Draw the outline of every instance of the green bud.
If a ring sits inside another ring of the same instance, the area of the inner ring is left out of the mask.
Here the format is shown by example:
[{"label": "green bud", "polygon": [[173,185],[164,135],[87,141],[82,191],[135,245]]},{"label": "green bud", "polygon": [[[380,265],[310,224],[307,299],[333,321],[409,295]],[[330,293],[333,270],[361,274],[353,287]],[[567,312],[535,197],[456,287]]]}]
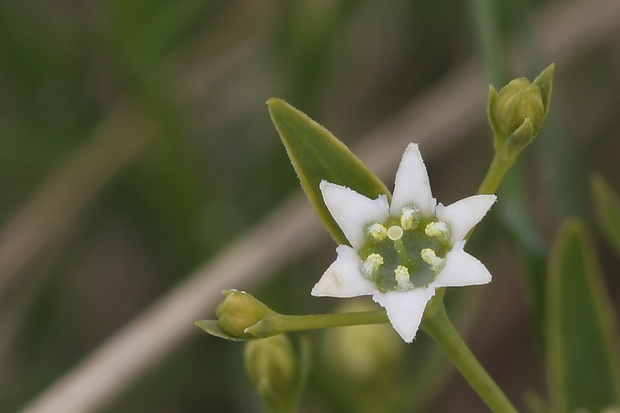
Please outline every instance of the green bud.
[{"label": "green bud", "polygon": [[490,108],[503,136],[509,136],[519,128],[525,122],[529,120],[532,124],[534,133],[537,134],[541,128],[545,110],[540,89],[532,84],[525,78],[519,78],[511,81],[498,92],[496,97],[494,106]]},{"label": "green bud", "polygon": [[518,78],[511,81],[497,92],[494,87],[490,85],[488,101],[488,116],[495,135],[495,149],[501,153],[505,159],[514,162],[519,154],[535,137],[540,132],[543,123],[548,113],[555,66],[553,64],[547,67],[531,84],[526,78]]},{"label": "green bud", "polygon": [[281,407],[290,403],[296,391],[299,374],[299,367],[292,344],[286,335],[282,334],[277,336],[246,342],[244,354],[244,366],[250,382],[268,411],[283,411]]},{"label": "green bud", "polygon": [[223,332],[233,337],[241,339],[253,339],[257,337],[246,330],[259,322],[271,316],[277,316],[278,314],[251,295],[242,291],[232,290],[227,290],[222,292],[225,296],[225,300],[216,307],[216,315],[218,319],[219,326]]},{"label": "green bud", "polygon": [[[383,389],[383,385],[390,386],[399,367],[406,347],[398,336],[389,325],[361,325],[344,328],[332,329],[326,332],[325,339],[324,356],[331,371],[349,385],[359,390],[366,389],[370,387]],[[353,300],[339,307],[338,312],[366,311],[375,308],[366,302],[359,300]]]}]

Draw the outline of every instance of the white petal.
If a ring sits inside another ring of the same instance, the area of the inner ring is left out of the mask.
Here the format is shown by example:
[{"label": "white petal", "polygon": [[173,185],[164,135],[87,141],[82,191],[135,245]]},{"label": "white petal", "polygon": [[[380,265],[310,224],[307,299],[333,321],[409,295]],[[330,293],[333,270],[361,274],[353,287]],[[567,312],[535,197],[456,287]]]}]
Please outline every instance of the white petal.
[{"label": "white petal", "polygon": [[396,176],[390,211],[393,216],[398,216],[403,207],[414,204],[419,208],[424,216],[428,216],[433,215],[436,202],[432,195],[428,174],[419,150],[417,144],[410,143],[406,149],[401,160]]},{"label": "white petal", "polygon": [[383,223],[389,216],[389,207],[386,195],[381,195],[377,199],[372,200],[348,188],[325,181],[321,181],[320,187],[326,206],[348,240],[355,249],[359,249],[365,242],[365,230],[368,225],[376,222]]},{"label": "white petal", "polygon": [[492,277],[487,268],[478,260],[463,250],[464,240],[455,245],[451,251],[446,256],[446,262],[444,267],[436,277],[432,284],[436,287],[450,287],[485,284],[490,282]]},{"label": "white petal", "polygon": [[403,292],[392,292],[382,293],[378,292],[373,295],[373,300],[386,309],[389,320],[393,327],[404,340],[409,343],[413,341],[422,319],[426,305],[435,292],[433,287],[415,288],[409,291]]},{"label": "white petal", "polygon": [[353,248],[342,245],[337,247],[337,251],[338,255],[336,260],[325,272],[319,281],[313,288],[311,294],[314,296],[325,296],[345,298],[372,294],[378,290],[374,283],[363,276],[360,270],[361,259]]},{"label": "white petal", "polygon": [[460,200],[448,206],[438,205],[436,209],[436,215],[439,220],[448,223],[451,229],[451,236],[450,241],[453,243],[464,239],[468,232],[481,220],[491,207],[496,200],[496,195],[475,195]]}]

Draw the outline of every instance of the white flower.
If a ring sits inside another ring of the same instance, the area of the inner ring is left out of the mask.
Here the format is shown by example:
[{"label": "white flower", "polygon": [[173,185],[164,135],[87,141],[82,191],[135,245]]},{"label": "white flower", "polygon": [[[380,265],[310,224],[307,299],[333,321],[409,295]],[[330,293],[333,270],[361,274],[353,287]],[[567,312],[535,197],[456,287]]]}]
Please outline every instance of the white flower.
[{"label": "white flower", "polygon": [[337,259],[325,272],[312,291],[313,296],[350,297],[369,295],[384,308],[393,327],[406,342],[411,342],[415,337],[427,303],[439,287],[460,286],[485,284],[491,281],[491,274],[481,262],[463,250],[466,235],[484,216],[496,200],[495,195],[475,195],[446,206],[437,203],[432,195],[427,172],[417,145],[411,143],[406,149],[397,171],[391,205],[384,194],[372,200],[348,188],[324,181],[319,184],[325,204],[351,245],[337,246]]}]

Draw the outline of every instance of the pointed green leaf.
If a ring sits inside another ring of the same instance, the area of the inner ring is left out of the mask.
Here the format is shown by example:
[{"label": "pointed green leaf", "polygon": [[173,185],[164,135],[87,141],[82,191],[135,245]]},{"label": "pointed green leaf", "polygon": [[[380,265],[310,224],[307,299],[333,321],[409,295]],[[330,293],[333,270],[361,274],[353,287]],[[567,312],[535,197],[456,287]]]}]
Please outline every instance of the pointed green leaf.
[{"label": "pointed green leaf", "polygon": [[606,291],[599,269],[591,239],[580,221],[574,219],[567,222],[556,239],[550,260],[547,296],[546,344],[548,381],[552,411],[562,413],[572,413],[581,409],[591,412],[601,412],[607,407],[620,404],[620,367],[618,339],[615,329],[612,306]]},{"label": "pointed green leaf", "polygon": [[591,179],[591,184],[592,188],[595,211],[598,219],[599,225],[610,242],[616,249],[620,255],[620,198],[606,182],[600,174],[594,174]]},{"label": "pointed green leaf", "polygon": [[372,199],[382,194],[391,195],[385,185],[340,141],[332,135],[329,131],[283,100],[274,98],[267,101],[272,120],[282,140],[303,188],[320,218],[336,242],[340,244],[348,244],[347,240],[327,209],[323,201],[319,188],[319,183],[323,180],[348,187]]}]

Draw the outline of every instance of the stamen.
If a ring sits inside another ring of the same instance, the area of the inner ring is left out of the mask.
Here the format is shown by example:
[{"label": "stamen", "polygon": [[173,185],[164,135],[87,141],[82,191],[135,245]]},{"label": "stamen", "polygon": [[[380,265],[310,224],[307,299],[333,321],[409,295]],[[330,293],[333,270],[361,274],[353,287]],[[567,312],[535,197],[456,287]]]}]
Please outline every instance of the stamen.
[{"label": "stamen", "polygon": [[384,260],[382,256],[376,253],[371,253],[361,265],[361,271],[364,276],[369,279],[372,279],[374,272],[378,270],[381,265],[383,264]]},{"label": "stamen", "polygon": [[450,238],[450,229],[447,223],[439,221],[429,223],[425,229],[425,234],[431,237],[435,237],[441,240],[446,241]]},{"label": "stamen", "polygon": [[392,226],[391,225],[387,231],[387,236],[393,241],[399,240],[402,238],[403,234],[403,230],[404,229],[399,226],[395,225]]},{"label": "stamen", "polygon": [[420,212],[419,208],[415,207],[404,207],[401,211],[401,216],[400,220],[401,226],[404,230],[409,230],[414,229],[418,226],[420,216]]},{"label": "stamen", "polygon": [[401,289],[410,289],[414,287],[410,280],[410,275],[408,269],[404,265],[399,265],[395,270],[395,279],[397,283],[397,287]]},{"label": "stamen", "polygon": [[371,237],[376,241],[380,241],[384,240],[387,236],[387,229],[382,225],[378,223],[374,223],[368,228],[368,232]]},{"label": "stamen", "polygon": [[435,252],[435,251],[429,248],[425,248],[421,250],[421,257],[423,261],[427,263],[433,272],[437,272],[442,269],[445,264],[445,258],[438,257]]}]

